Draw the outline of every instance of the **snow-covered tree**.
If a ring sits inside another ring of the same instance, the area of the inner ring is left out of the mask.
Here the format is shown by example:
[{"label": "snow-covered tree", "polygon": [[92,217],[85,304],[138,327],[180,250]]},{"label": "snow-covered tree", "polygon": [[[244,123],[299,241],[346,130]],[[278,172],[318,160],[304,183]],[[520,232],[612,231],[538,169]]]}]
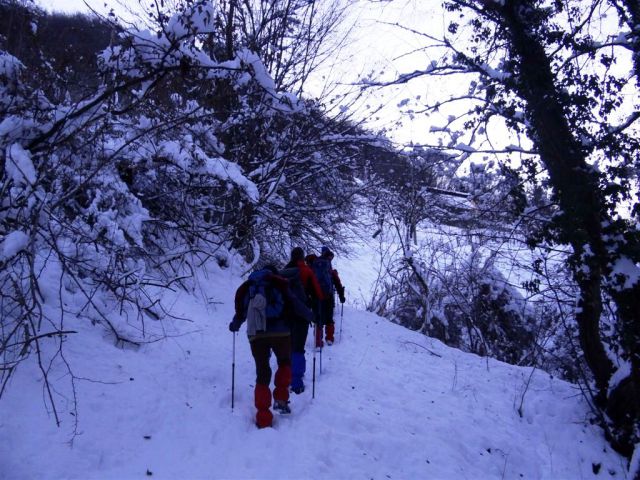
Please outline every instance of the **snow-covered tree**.
[{"label": "snow-covered tree", "polygon": [[7,36],[2,39],[0,57],[0,308],[2,321],[0,383],[3,392],[17,366],[23,361],[36,361],[45,380],[49,405],[57,412],[48,376],[53,364],[61,363],[73,372],[64,359],[64,338],[77,333],[66,328],[65,317],[78,315],[105,329],[117,345],[136,345],[165,337],[172,312],[163,302],[163,289],[190,288],[197,269],[211,260],[224,267],[235,252],[254,263],[264,253],[284,259],[291,242],[330,242],[339,237],[338,224],[349,220],[351,197],[356,187],[349,175],[355,142],[371,138],[350,123],[328,118],[318,105],[279,88],[257,53],[239,45],[230,58],[217,56],[209,41],[220,36],[216,5],[207,0],[186,1],[170,15],[159,9],[152,12],[147,28],[125,28],[113,17],[92,21],[75,16],[81,26],[96,22],[99,37],[110,31],[108,47],[96,53],[97,62],[81,78],[82,88],[70,88],[68,68],[55,60],[57,52],[42,48],[37,25],[54,21],[38,10],[9,1],[2,6],[23,16],[29,48]]},{"label": "snow-covered tree", "polygon": [[[573,316],[578,328],[581,349],[593,379],[592,399],[614,446],[630,458],[638,439],[640,416],[635,399],[640,391],[640,285],[637,216],[638,170],[637,97],[625,64],[636,42],[631,2],[613,2],[608,14],[620,13],[620,25],[632,25],[631,31],[620,33],[602,14],[610,5],[601,1],[551,2],[536,0],[499,1],[487,0],[453,0],[445,2],[446,29],[442,34],[422,33],[425,44],[443,54],[426,67],[398,77],[393,83],[403,83],[422,76],[456,78],[460,83],[450,95],[426,105],[425,112],[453,110],[446,125],[432,129],[442,140],[435,145],[461,152],[463,157],[491,153],[512,166],[531,193],[540,188],[550,190],[552,202],[542,215],[550,220],[539,223],[540,229],[530,237],[532,245],[568,246],[570,268],[579,293]],[[612,315],[615,335],[602,337]]]}]

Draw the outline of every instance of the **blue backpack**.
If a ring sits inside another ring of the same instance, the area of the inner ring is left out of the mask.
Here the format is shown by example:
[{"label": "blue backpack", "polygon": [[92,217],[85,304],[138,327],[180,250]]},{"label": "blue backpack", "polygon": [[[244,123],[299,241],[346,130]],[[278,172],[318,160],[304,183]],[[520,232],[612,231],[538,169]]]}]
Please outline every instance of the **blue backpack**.
[{"label": "blue backpack", "polygon": [[281,316],[284,310],[284,299],[279,289],[272,284],[268,277],[273,274],[270,270],[262,269],[251,273],[248,278],[249,284],[249,288],[248,295],[245,299],[245,308],[255,296],[259,294],[263,296],[266,300],[265,315],[267,319],[278,318]]},{"label": "blue backpack", "polygon": [[312,268],[317,278],[323,293],[327,298],[333,297],[333,290],[334,288],[332,278],[332,269],[330,260],[323,258],[317,258],[313,263]]}]

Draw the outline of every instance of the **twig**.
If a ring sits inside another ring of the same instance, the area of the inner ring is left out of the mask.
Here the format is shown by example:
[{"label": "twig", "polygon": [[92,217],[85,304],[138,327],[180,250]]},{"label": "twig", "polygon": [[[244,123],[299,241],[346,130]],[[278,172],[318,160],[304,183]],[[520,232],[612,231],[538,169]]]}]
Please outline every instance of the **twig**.
[{"label": "twig", "polygon": [[425,350],[430,354],[439,358],[443,358],[441,357],[443,356],[431,350],[423,345],[419,344],[415,342],[409,341],[405,341],[404,343],[405,345],[409,344],[417,346]]}]

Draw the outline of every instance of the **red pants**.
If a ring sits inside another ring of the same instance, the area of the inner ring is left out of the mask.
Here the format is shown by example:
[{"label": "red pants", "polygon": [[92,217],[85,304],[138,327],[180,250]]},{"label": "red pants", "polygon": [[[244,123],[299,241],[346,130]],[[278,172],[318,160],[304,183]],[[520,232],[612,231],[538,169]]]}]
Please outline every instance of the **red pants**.
[{"label": "red pants", "polygon": [[335,323],[331,323],[324,326],[320,325],[316,326],[315,341],[315,347],[323,347],[323,342],[322,338],[323,336],[323,327],[325,330],[325,338],[327,342],[334,343]]},{"label": "red pants", "polygon": [[271,402],[271,395],[270,384],[272,372],[270,365],[271,350],[275,354],[278,366],[274,379],[275,387],[273,394],[273,398],[278,401],[287,401],[289,397],[289,387],[291,380],[291,342],[289,334],[280,336],[259,336],[251,340],[250,344],[256,367],[255,405],[257,409],[256,422],[259,428],[271,426],[273,416],[270,410]]}]

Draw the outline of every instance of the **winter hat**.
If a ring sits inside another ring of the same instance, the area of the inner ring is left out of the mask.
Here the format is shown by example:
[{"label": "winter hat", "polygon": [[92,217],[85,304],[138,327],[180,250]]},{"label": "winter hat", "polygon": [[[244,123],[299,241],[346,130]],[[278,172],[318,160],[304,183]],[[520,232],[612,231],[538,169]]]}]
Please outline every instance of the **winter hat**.
[{"label": "winter hat", "polygon": [[330,250],[327,246],[322,246],[321,249],[321,255],[322,257],[326,257],[330,256],[332,252]]},{"label": "winter hat", "polygon": [[291,254],[291,259],[292,261],[296,261],[303,260],[304,258],[304,250],[300,247],[296,247],[292,249]]}]

